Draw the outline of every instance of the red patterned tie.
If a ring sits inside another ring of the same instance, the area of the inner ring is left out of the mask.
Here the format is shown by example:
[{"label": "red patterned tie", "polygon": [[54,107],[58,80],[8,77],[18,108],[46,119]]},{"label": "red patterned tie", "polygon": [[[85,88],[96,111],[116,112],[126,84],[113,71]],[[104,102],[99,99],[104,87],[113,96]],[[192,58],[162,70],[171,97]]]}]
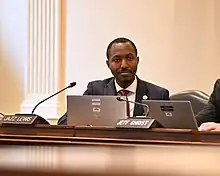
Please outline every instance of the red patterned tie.
[{"label": "red patterned tie", "polygon": [[[121,96],[125,96],[127,101],[128,99],[128,95],[130,91],[128,90],[123,90],[119,91]],[[130,111],[129,102],[126,102],[126,106],[127,116],[130,117]]]}]

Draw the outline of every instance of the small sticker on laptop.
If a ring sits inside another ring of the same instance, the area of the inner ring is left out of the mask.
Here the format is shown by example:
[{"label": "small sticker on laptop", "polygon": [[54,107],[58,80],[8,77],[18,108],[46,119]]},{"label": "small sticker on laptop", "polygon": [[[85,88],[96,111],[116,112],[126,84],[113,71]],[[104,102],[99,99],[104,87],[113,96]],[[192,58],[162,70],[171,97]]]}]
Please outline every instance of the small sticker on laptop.
[{"label": "small sticker on laptop", "polygon": [[92,105],[95,106],[100,106],[102,104],[98,102],[92,102]]},{"label": "small sticker on laptop", "polygon": [[168,117],[172,117],[172,112],[165,112],[165,115]]},{"label": "small sticker on laptop", "polygon": [[102,100],[100,99],[95,98],[97,99],[92,99],[92,102],[97,101],[95,102],[100,102]]},{"label": "small sticker on laptop", "polygon": [[94,107],[93,110],[93,112],[100,112],[100,108]]}]

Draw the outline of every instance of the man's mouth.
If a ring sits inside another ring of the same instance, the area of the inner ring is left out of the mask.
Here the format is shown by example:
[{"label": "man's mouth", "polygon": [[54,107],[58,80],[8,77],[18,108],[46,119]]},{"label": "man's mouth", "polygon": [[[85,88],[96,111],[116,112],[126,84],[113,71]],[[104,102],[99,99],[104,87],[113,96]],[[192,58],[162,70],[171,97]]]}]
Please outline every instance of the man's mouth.
[{"label": "man's mouth", "polygon": [[120,73],[132,73],[132,71],[130,70],[122,70],[124,71],[120,71]]},{"label": "man's mouth", "polygon": [[120,72],[120,75],[125,76],[133,74],[129,71],[123,71],[125,72]]}]

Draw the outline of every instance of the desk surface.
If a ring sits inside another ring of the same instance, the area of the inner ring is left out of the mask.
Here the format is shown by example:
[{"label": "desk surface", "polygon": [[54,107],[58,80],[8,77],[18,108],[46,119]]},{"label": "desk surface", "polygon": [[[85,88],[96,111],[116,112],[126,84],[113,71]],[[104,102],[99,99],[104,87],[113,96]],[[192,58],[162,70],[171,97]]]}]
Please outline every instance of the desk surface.
[{"label": "desk surface", "polygon": [[21,144],[26,143],[49,144],[65,144],[69,145],[78,143],[81,144],[103,144],[126,145],[161,144],[191,144],[208,145],[206,144],[219,145],[220,143],[220,132],[199,132],[195,130],[169,129],[157,128],[159,129],[118,129],[111,127],[81,127],[59,126],[40,125],[32,126],[6,125],[2,125],[0,128],[0,143]]}]

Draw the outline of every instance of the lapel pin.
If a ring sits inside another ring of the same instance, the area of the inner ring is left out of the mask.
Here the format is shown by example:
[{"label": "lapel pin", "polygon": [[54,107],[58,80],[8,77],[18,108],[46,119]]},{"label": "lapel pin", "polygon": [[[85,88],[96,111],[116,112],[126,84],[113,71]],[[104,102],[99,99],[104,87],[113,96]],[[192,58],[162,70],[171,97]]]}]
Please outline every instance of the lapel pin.
[{"label": "lapel pin", "polygon": [[147,94],[146,96],[145,94],[143,97],[143,100],[147,100],[148,98]]}]

